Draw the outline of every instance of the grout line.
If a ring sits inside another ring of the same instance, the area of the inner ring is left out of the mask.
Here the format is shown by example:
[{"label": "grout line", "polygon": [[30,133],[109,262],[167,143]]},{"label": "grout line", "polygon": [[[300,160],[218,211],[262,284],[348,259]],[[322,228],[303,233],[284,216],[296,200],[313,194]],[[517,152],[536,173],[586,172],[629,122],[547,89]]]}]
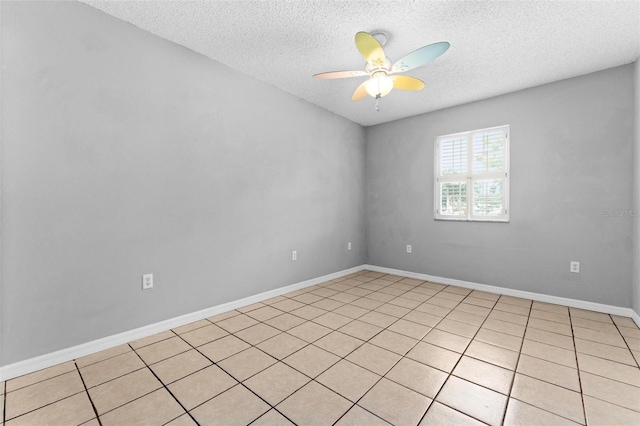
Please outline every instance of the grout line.
[{"label": "grout line", "polygon": [[529,307],[529,313],[527,316],[527,320],[525,325],[524,332],[518,352],[517,360],[514,369],[513,375],[507,396],[507,400],[504,409],[501,423],[504,424],[506,417],[507,411],[511,401],[511,396],[515,382],[516,377],[518,373],[517,371],[522,353],[522,349],[524,345],[525,340],[530,317],[533,309],[533,300]]},{"label": "grout line", "polygon": [[[511,396],[512,389],[511,388],[509,398],[512,398],[520,402],[530,406],[568,420],[575,423],[574,420],[568,418],[560,414],[553,412],[529,402],[521,400]],[[515,374],[520,374],[531,378],[535,380],[540,381],[544,383],[562,388],[577,393],[576,391],[554,383],[549,382],[540,378],[531,376],[523,373],[518,373],[517,370],[514,374],[514,381],[512,387],[515,382]],[[533,355],[525,354],[525,355],[548,362],[554,364],[562,366],[568,368],[573,368],[562,364],[556,363],[556,362],[534,356]],[[528,322],[531,317],[529,316],[525,330],[525,334],[523,337],[523,341],[518,357],[518,364],[520,358],[522,354],[522,347],[524,343],[526,336],[526,332],[528,328]],[[577,356],[577,352],[575,348],[575,342],[574,344],[574,356],[578,357]],[[548,343],[538,342],[544,344],[551,346],[557,347]],[[579,370],[577,367],[577,361],[576,363],[576,370],[579,377]],[[571,326],[571,317],[569,312],[569,322],[570,322],[569,326]],[[582,404],[584,414],[584,401]],[[530,308],[530,313],[534,309]],[[561,349],[569,350],[565,348],[561,348]],[[581,397],[582,395],[582,391],[580,391]],[[557,323],[560,324],[565,324],[563,323]],[[572,333],[573,335],[573,328]]]},{"label": "grout line", "polygon": [[[270,408],[262,414],[257,418],[251,421],[250,424],[253,423],[270,411],[272,409],[274,410],[290,421],[295,425],[296,423],[279,410],[273,405],[267,401],[261,396],[256,393],[251,389],[242,382],[238,381],[238,384],[243,387],[261,400],[267,404]],[[278,405],[288,398],[289,397],[285,398],[281,401],[276,404],[277,405]],[[300,389],[308,384],[310,382],[306,382]],[[250,378],[248,378],[244,380],[248,380]],[[271,365],[275,365],[277,364],[273,364]],[[260,373],[255,373],[258,374]]]},{"label": "grout line", "polygon": [[640,368],[640,361],[636,359],[630,347],[626,337],[622,334],[618,325],[611,317],[611,315],[609,315],[620,336],[621,336],[631,356],[631,357],[639,368]]},{"label": "grout line", "polygon": [[[336,356],[340,358],[338,361],[330,366],[311,380],[330,391],[338,395],[351,403],[352,403],[351,407],[344,412],[334,423],[334,425],[356,406],[359,401],[374,387],[384,378],[384,374],[381,375],[367,368],[354,363],[345,358],[356,351],[367,343],[371,344],[370,341],[385,330],[390,326],[396,323],[401,318],[396,318],[396,321],[395,321],[385,328],[386,327],[381,327],[374,324],[371,324],[364,321],[359,321],[366,324],[381,328],[382,329],[366,340],[360,339],[353,336],[342,333],[346,335],[357,339],[363,341],[363,343],[345,355],[344,356],[340,356],[332,352],[328,351],[327,352],[331,353]],[[365,393],[361,396],[354,402],[339,393],[333,389],[330,388],[318,381],[316,379],[338,363],[343,360],[347,362],[351,363],[370,372],[379,377],[374,384],[369,387]],[[374,416],[382,420],[387,423],[387,421],[376,414],[367,409],[363,407],[358,405],[358,407],[368,412]],[[356,318],[352,319],[350,322],[338,328],[341,328],[347,325],[352,323],[367,314],[366,313]],[[374,278],[374,279],[367,281],[357,285],[352,286],[352,288],[357,287],[361,286],[378,278]],[[391,370],[404,356],[401,355],[401,358],[391,367],[387,371],[387,372]],[[394,297],[394,299],[401,296],[402,294],[406,294],[409,290],[408,290],[403,293]],[[364,309],[368,308],[363,308],[356,305],[352,305],[348,303],[345,305],[349,305]],[[367,296],[362,296],[357,299],[355,299],[351,302],[361,299]],[[375,311],[373,309],[368,309],[367,313]],[[379,348],[388,351],[387,349],[374,345]],[[396,283],[393,282],[383,288],[384,288]],[[332,331],[339,332],[337,328]],[[286,399],[292,396],[294,394],[290,394]],[[385,304],[390,302],[382,302]],[[314,341],[315,342],[321,339],[321,338]],[[396,353],[392,352],[393,354],[397,355]],[[350,292],[346,294],[351,294]],[[368,300],[373,300],[372,298]]]},{"label": "grout line", "polygon": [[[301,387],[289,395],[282,401],[277,404],[279,404],[283,402],[287,399],[291,397],[301,389],[305,386],[312,381],[321,386],[338,395],[346,400],[350,402],[353,402],[347,398],[346,398],[334,390],[329,388],[316,380],[317,378],[318,377],[328,370],[339,362],[343,360],[350,362],[349,360],[346,360],[346,356],[347,356],[355,351],[366,343],[367,343],[376,336],[387,328],[381,328],[381,330],[375,334],[370,338],[368,340],[364,341],[364,343],[353,350],[344,356],[340,356],[332,352],[328,351],[326,352],[328,352],[339,358],[340,359],[328,367],[322,372],[315,376],[317,377],[313,378],[310,378],[311,380]],[[333,331],[331,331],[325,335],[317,339],[312,342],[307,342],[308,344],[302,348],[301,348],[289,355],[287,357],[292,355],[297,352],[303,349],[303,348],[313,344],[313,343],[318,341],[319,340],[335,331],[338,331],[338,329],[330,329]],[[337,421],[341,418],[348,412],[357,404],[357,401],[354,403],[353,403],[351,407],[343,413]],[[370,387],[369,390],[372,388],[382,379],[383,375],[379,375],[378,373],[372,372],[374,374],[381,377],[380,378],[380,379]],[[310,377],[309,376],[293,367],[289,366],[299,373],[305,375],[306,377]],[[356,319],[352,319],[352,321],[338,328],[341,328],[355,321],[357,318]],[[326,350],[314,345],[316,348],[327,351]],[[361,368],[371,371],[365,367],[360,366],[358,365]],[[368,282],[373,281],[373,279],[365,282],[363,282],[363,284]],[[401,318],[397,318],[395,322],[394,320],[394,323],[398,321]],[[401,294],[404,294],[411,290],[408,290]],[[352,287],[359,287],[360,285],[360,284],[358,285]],[[364,395],[358,399],[358,401],[364,396]],[[307,322],[311,321],[314,322],[311,320],[306,320]],[[309,292],[313,292],[313,290],[309,290]],[[374,310],[369,310],[369,312],[372,312]],[[278,362],[282,362],[284,361],[278,360]],[[372,413],[370,413],[378,417],[380,417]],[[359,307],[356,305],[351,305],[354,306]],[[360,316],[363,316],[367,314],[364,314]],[[259,348],[255,348],[259,350],[261,349]],[[363,309],[367,309],[365,308],[360,308]],[[354,337],[355,338],[354,336],[350,336],[350,337]],[[357,300],[359,299],[356,299],[353,301]],[[331,312],[333,311],[329,311],[327,312]],[[363,339],[359,339],[357,340],[361,340]],[[369,324],[371,325],[373,325],[374,324]],[[399,359],[402,359],[402,355],[401,358]],[[284,363],[287,365],[289,364]],[[258,373],[255,374],[259,374],[259,371]],[[367,411],[369,410],[364,409]],[[337,294],[341,292],[336,293]],[[289,312],[290,314],[292,313],[290,312]],[[327,298],[329,297],[324,297]],[[300,339],[303,340],[305,339]],[[246,380],[249,378],[245,379]],[[399,297],[398,295],[397,297]],[[360,298],[362,298],[361,296]],[[337,307],[336,309],[338,309]],[[293,313],[292,315],[294,315]],[[359,316],[358,318],[360,318]],[[368,324],[370,323],[366,323]],[[300,325],[302,325],[301,323]],[[295,328],[294,326],[293,328]],[[328,326],[327,328],[329,328]],[[295,335],[294,337],[296,337]],[[382,349],[384,349],[383,347]],[[354,364],[356,365],[358,364]],[[393,368],[392,366],[391,368]],[[263,369],[262,371],[264,371]],[[253,377],[252,375],[251,377]],[[361,406],[360,408],[362,408]],[[415,289],[415,286],[414,287]],[[417,342],[416,343],[417,345]],[[366,395],[366,392],[365,393]],[[274,408],[275,410],[275,407]]]},{"label": "grout line", "polygon": [[89,392],[83,377],[80,371],[80,369],[74,359],[74,365],[76,368],[76,370],[81,379],[86,394],[90,402],[95,415],[95,417],[98,422],[100,426],[102,426],[102,423],[94,403]]},{"label": "grout line", "polygon": [[[578,353],[609,362],[613,362],[622,366],[626,366],[632,368],[638,368],[637,366],[624,363],[614,360],[600,356],[578,351],[575,348],[575,342],[573,351],[577,354]],[[569,368],[573,368],[566,365],[553,361],[547,360],[549,359],[540,358],[534,355],[525,354],[525,355],[551,363]],[[563,349],[567,351],[571,351],[571,349],[566,349],[566,348],[550,344],[550,343],[535,341],[536,340],[528,339],[533,342],[545,345],[555,347],[553,348]],[[620,347],[592,341],[587,342],[597,343],[603,345],[610,346],[616,349],[626,349]],[[625,383],[615,379],[590,372],[586,371],[587,373],[596,375],[607,378],[611,380],[617,381],[621,383]]]},{"label": "grout line", "polygon": [[[50,406],[65,400],[76,396],[86,392],[86,390],[82,390],[52,402],[47,403],[43,405],[20,414],[9,419],[7,419],[7,422],[12,421],[10,422],[15,422],[16,420],[29,414]],[[86,421],[90,421],[94,419],[90,419]],[[6,405],[5,408],[6,411]]]},{"label": "grout line", "polygon": [[[384,378],[405,388],[429,399],[432,399],[424,395],[419,393],[414,390],[409,388],[402,384],[396,382],[386,377],[385,377],[387,373],[393,369],[400,361],[406,357],[406,354],[410,352],[419,343],[423,341],[422,339],[427,335],[434,329],[435,329],[440,322],[446,318],[446,316],[444,316],[432,327],[426,326],[425,324],[415,323],[426,327],[429,327],[430,329],[421,339],[417,339],[416,343],[412,346],[412,348],[407,351],[404,355],[400,355],[401,358],[390,368],[384,373],[386,374],[381,375],[380,379],[372,386],[369,389],[363,396],[359,398],[356,404],[375,386]],[[418,307],[427,302],[434,297],[435,297],[440,293],[444,292],[444,290],[450,286],[446,285],[441,289],[434,294],[433,295],[429,295],[429,298],[423,301],[418,305],[413,308],[412,308],[405,314],[401,317],[397,317],[396,321],[395,321],[388,326],[384,328],[378,333],[370,338],[364,343],[368,343],[380,333],[385,330],[386,330],[401,319],[405,319],[403,318],[410,313],[416,310]],[[386,302],[383,302],[383,305],[387,303],[389,303],[396,298],[401,297],[405,294],[411,291],[426,281],[422,281],[422,283],[414,286],[403,293],[402,293],[398,295],[392,299]],[[449,310],[448,314],[455,310],[473,291],[470,291],[470,292],[466,294],[464,298],[459,301],[458,302],[453,308],[443,307],[444,308],[448,308]],[[463,355],[463,352],[460,356],[460,357],[456,363],[456,366],[458,362],[459,362]],[[437,396],[440,390],[439,390],[435,397],[432,400],[431,405]],[[423,414],[422,419],[428,410],[428,409],[428,407]],[[477,334],[481,327],[481,325],[476,332],[475,334]],[[377,347],[380,347],[372,343],[369,343]],[[473,339],[474,338],[471,338],[469,344],[470,344]],[[375,291],[379,291],[383,288],[381,288]],[[488,314],[487,316],[483,322],[488,318]],[[391,352],[397,355],[399,355],[397,353],[393,352]],[[364,368],[368,370],[365,366],[360,368]],[[451,373],[446,373],[450,376],[451,376]],[[375,311],[375,308],[374,310],[370,310],[370,312]],[[405,320],[405,321],[409,321],[414,322],[410,320]],[[385,348],[381,348],[381,349],[388,350]],[[406,337],[410,337],[413,339],[410,335]],[[377,373],[373,372],[374,374],[378,375]],[[440,389],[445,386],[443,382],[443,386]],[[401,335],[403,334],[401,333],[397,333]],[[450,333],[454,335],[456,334],[454,333]],[[455,369],[455,365],[452,370]],[[454,294],[459,294],[457,293],[451,293]],[[364,409],[368,412],[369,410]],[[399,281],[395,281],[397,282],[401,281],[400,279]],[[494,306],[495,304],[497,302],[494,302]],[[419,311],[417,312],[421,312],[423,311]],[[356,348],[354,351],[357,350]],[[336,393],[338,392],[333,391]],[[367,296],[362,296],[365,297]],[[376,299],[371,299],[374,300]],[[447,299],[450,300],[452,299]],[[438,316],[440,315],[435,315]],[[438,345],[433,345],[436,346]],[[430,367],[433,368],[435,367]],[[446,384],[446,379],[445,382]]]},{"label": "grout line", "polygon": [[[168,387],[156,374],[139,354],[129,345],[131,349],[135,352],[139,359],[143,362],[146,367],[160,383],[162,386],[180,406],[193,421],[196,425],[200,425],[196,420],[191,414],[176,397],[171,391]],[[150,394],[157,391],[158,389],[152,391],[133,400],[134,401]],[[128,401],[125,405],[130,403],[133,401]],[[177,418],[184,414],[180,414]],[[180,337],[175,332],[173,333]],[[165,359],[172,358],[170,357]],[[174,419],[169,421],[176,420]],[[176,354],[175,356],[180,354]]]},{"label": "grout line", "polygon": [[[5,394],[8,393],[15,392],[38,384],[49,380],[54,379],[68,373],[73,372],[73,370],[69,370],[59,374],[49,377],[40,380],[30,384],[22,386],[22,387],[11,390],[13,391],[7,392],[6,387],[6,381],[5,384]],[[28,375],[20,376],[9,380],[15,380],[38,372],[37,370],[36,372],[27,374]],[[55,364],[57,365],[51,367],[55,367],[62,364]],[[75,362],[73,361],[66,361],[69,362]],[[41,371],[43,370],[38,370]]]},{"label": "grout line", "polygon": [[[272,407],[269,403],[270,408],[265,412],[255,419],[248,423],[248,426],[252,425],[260,419],[267,415],[272,410],[276,412],[282,416],[294,425],[298,425],[294,422],[288,417],[283,413],[273,406]],[[251,391],[250,388],[249,391]]]},{"label": "grout line", "polygon": [[[278,413],[279,413],[288,420],[295,424],[295,422],[287,417],[287,416],[275,407],[265,400],[259,395],[254,392],[250,389],[244,384],[244,381],[248,380],[258,374],[270,367],[277,364],[278,362],[282,362],[290,368],[310,379],[309,380],[308,382],[307,382],[302,386],[294,391],[281,401],[279,401],[277,405],[281,404],[283,402],[287,399],[289,398],[313,381],[314,382],[326,388],[323,384],[316,381],[315,378],[312,378],[308,376],[304,373],[289,365],[285,363],[281,360],[271,356],[271,355],[267,353],[267,355],[275,359],[276,359],[276,363],[269,366],[264,369],[257,372],[249,377],[246,378],[242,381],[235,380],[239,382],[239,384],[240,384],[252,393],[262,400]],[[286,356],[288,357],[301,350],[311,345],[312,343],[317,341],[321,339],[325,336],[332,333],[336,329],[332,329],[328,327],[326,327],[332,330],[328,333],[317,339],[312,342],[307,342],[307,341],[296,336],[291,335],[285,331],[279,330],[281,333],[285,333],[289,335],[297,338],[307,343],[306,345],[302,347],[288,355]],[[337,361],[337,362],[328,367],[323,372],[319,373],[316,377],[320,376],[322,374],[327,370],[340,361]],[[245,342],[250,344],[251,346],[264,353],[266,353],[256,346],[248,342]],[[336,394],[339,395],[344,398],[343,396],[331,389],[327,388],[327,389]],[[313,321],[300,317],[301,318],[305,320],[305,323],[308,322]],[[353,404],[343,415],[351,409],[355,404]],[[291,314],[291,311],[287,312],[284,312],[295,316],[295,314]],[[255,422],[258,419],[254,419],[251,423]],[[227,372],[232,378],[234,376]],[[345,398],[347,401],[351,402],[349,399]],[[310,304],[305,304],[306,306],[310,306]],[[258,418],[262,417],[266,412],[259,417]],[[302,308],[302,307],[294,309],[294,310]],[[222,367],[218,367],[224,370],[226,372]],[[260,323],[265,323],[261,321],[260,321]],[[256,343],[259,344],[263,342],[261,342]],[[270,339],[264,339],[266,340],[264,341],[268,340]],[[320,349],[324,350],[325,349],[319,348]],[[326,298],[328,297],[324,297],[322,298]],[[332,311],[328,311],[326,312],[330,312]],[[314,324],[318,324],[316,323],[314,322]],[[300,325],[304,324],[304,323],[300,324]],[[271,410],[267,410],[267,412],[269,411]],[[291,328],[295,328],[295,325],[294,327]],[[242,340],[244,339],[239,338]],[[334,355],[336,354],[331,353]],[[304,302],[299,302],[302,303]],[[274,337],[276,336],[271,336]]]},{"label": "grout line", "polygon": [[[226,330],[228,334],[222,337],[206,343],[197,347],[192,345],[187,341],[180,336],[182,335],[178,335],[181,339],[204,357],[210,361],[212,365],[217,367],[223,371],[238,383],[227,389],[211,398],[210,398],[195,406],[190,410],[193,410],[221,395],[233,388],[239,385],[243,386],[247,390],[268,405],[270,408],[258,417],[249,423],[253,423],[272,409],[276,411],[288,420],[295,424],[296,423],[290,420],[285,414],[276,409],[276,407],[271,404],[262,397],[246,386],[243,382],[262,372],[281,361],[267,353],[262,351],[253,344],[235,335],[235,332],[231,333]],[[272,358],[276,359],[276,363],[270,365],[248,377],[241,381],[239,380],[221,366],[220,367],[219,363],[233,356],[252,348],[254,348],[264,353],[268,356]],[[199,347],[210,343],[214,341],[219,340],[228,336],[233,336],[245,342],[250,345],[250,347],[236,353],[216,362],[208,357],[198,349]],[[175,381],[176,382],[197,373],[198,372],[211,366],[208,366],[195,372],[189,374]],[[253,325],[236,331],[237,332],[244,330],[258,324]],[[190,412],[185,409],[191,418],[195,421],[193,417]],[[265,324],[264,322],[256,320],[260,324]],[[158,378],[158,379],[164,386],[164,382]],[[177,400],[173,394],[171,395]],[[262,341],[257,343],[259,344],[263,342]],[[269,340],[268,338],[263,341]],[[168,359],[172,357],[166,358]],[[243,314],[247,313],[240,313]],[[282,332],[280,329],[281,334]]]},{"label": "grout line", "polygon": [[[483,321],[480,325],[472,338],[470,338],[469,342],[463,351],[453,367],[452,367],[450,372],[447,372],[447,377],[443,383],[434,396],[430,405],[423,415],[420,420],[422,422],[434,402],[437,402],[466,416],[475,419],[484,423],[486,423],[474,417],[467,413],[465,413],[453,407],[451,407],[439,401],[436,401],[439,395],[446,384],[453,375],[453,372],[456,368],[460,361],[464,357],[466,352],[473,341],[474,341],[475,337],[482,328],[482,327],[489,317],[498,302],[500,298],[500,296],[494,303],[492,308]],[[472,294],[474,290],[472,290],[448,313],[450,313],[456,308],[468,297]],[[486,361],[479,360],[479,361],[486,362]],[[468,381],[472,384],[473,382]],[[438,325],[436,324],[434,328]],[[455,334],[454,332],[450,334]],[[460,380],[465,380],[464,378]],[[447,317],[445,316],[443,319]],[[503,417],[504,420],[504,414]]]},{"label": "grout line", "polygon": [[576,335],[575,337],[573,322],[573,318],[571,314],[571,310],[569,308],[569,321],[572,333],[572,338],[574,346],[574,355],[576,363],[576,367],[580,392],[580,397],[582,404],[582,410],[584,419],[584,423],[587,424],[587,419],[586,408],[584,398],[584,392],[582,384],[582,376],[579,362],[577,353],[577,349],[575,341]]}]

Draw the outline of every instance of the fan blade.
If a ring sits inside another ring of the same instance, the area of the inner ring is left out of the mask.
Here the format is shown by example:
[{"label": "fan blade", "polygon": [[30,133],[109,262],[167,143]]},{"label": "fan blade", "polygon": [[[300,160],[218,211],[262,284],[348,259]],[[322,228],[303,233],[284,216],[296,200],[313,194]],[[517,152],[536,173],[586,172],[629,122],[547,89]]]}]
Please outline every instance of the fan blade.
[{"label": "fan blade", "polygon": [[355,44],[360,53],[368,63],[375,67],[380,67],[384,66],[386,58],[382,47],[374,37],[365,32],[358,32],[355,37]]},{"label": "fan blade", "polygon": [[367,93],[366,88],[366,83],[370,80],[366,80],[368,81],[363,82],[355,91],[352,96],[352,100],[354,101],[358,101],[366,97]]},{"label": "fan blade", "polygon": [[450,45],[448,42],[440,42],[424,46],[410,53],[393,64],[391,71],[395,73],[407,71],[422,66],[435,59],[447,51]]},{"label": "fan blade", "polygon": [[409,76],[400,75],[394,76],[389,77],[393,80],[393,87],[397,89],[404,90],[410,90],[415,91],[423,89],[425,87],[425,83],[419,79]]},{"label": "fan blade", "polygon": [[313,78],[318,79],[335,79],[355,77],[364,76],[368,76],[368,73],[364,71],[337,71],[333,72],[329,72],[321,73],[313,75]]}]

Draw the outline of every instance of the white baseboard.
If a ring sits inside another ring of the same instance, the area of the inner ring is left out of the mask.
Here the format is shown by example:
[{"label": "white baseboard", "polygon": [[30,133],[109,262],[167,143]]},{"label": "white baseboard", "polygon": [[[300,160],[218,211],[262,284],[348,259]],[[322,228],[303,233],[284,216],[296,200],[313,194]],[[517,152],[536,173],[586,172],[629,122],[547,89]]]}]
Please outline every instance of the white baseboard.
[{"label": "white baseboard", "polygon": [[364,265],[363,269],[384,273],[419,279],[436,283],[451,285],[494,293],[544,302],[563,305],[583,309],[632,318],[640,326],[640,318],[637,313],[630,308],[626,308],[574,299],[555,296],[483,284],[417,273],[370,265]]},{"label": "white baseboard", "polygon": [[286,286],[202,310],[166,320],[68,348],[0,367],[0,381],[4,381],[94,353],[174,328],[245,306],[297,290],[318,284],[363,270],[365,265],[356,267]]},{"label": "white baseboard", "polygon": [[412,272],[370,265],[361,265],[356,267],[297,283],[244,298],[135,329],[22,361],[0,367],[0,381],[7,380],[107,349],[174,328],[209,317],[294,291],[367,269],[368,270],[478,290],[578,308],[622,316],[629,317],[640,327],[640,316],[632,309],[603,304],[524,291]]},{"label": "white baseboard", "polygon": [[640,327],[640,315],[634,310],[632,310],[631,318],[632,318],[638,327]]}]

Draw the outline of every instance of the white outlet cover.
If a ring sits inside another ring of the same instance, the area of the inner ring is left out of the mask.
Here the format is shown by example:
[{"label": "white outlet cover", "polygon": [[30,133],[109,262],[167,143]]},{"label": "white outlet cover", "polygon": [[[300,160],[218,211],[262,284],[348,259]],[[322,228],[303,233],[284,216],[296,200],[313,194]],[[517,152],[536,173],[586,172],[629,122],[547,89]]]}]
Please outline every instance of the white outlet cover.
[{"label": "white outlet cover", "polygon": [[571,261],[570,264],[570,272],[575,273],[579,273],[580,271],[580,262],[575,261]]},{"label": "white outlet cover", "polygon": [[412,253],[412,247],[411,245],[407,245],[406,248],[407,253]]},{"label": "white outlet cover", "polygon": [[297,259],[297,251],[292,251],[292,261],[296,261]]},{"label": "white outlet cover", "polygon": [[153,274],[144,274],[142,278],[142,289],[144,290],[153,288]]},{"label": "white outlet cover", "polygon": [[352,249],[352,243],[350,242],[348,242],[347,249],[350,250]]}]

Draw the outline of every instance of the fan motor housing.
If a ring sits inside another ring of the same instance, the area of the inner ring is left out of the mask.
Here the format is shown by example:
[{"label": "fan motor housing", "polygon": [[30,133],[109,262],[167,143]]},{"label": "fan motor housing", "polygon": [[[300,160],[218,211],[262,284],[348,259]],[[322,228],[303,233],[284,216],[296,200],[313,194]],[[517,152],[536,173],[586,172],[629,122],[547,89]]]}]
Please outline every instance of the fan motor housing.
[{"label": "fan motor housing", "polygon": [[377,72],[381,72],[379,71],[385,72],[385,74],[389,73],[391,68],[391,63],[390,59],[386,56],[384,65],[381,67],[377,67],[373,66],[369,63],[366,64],[365,69],[370,75],[372,75]]}]

